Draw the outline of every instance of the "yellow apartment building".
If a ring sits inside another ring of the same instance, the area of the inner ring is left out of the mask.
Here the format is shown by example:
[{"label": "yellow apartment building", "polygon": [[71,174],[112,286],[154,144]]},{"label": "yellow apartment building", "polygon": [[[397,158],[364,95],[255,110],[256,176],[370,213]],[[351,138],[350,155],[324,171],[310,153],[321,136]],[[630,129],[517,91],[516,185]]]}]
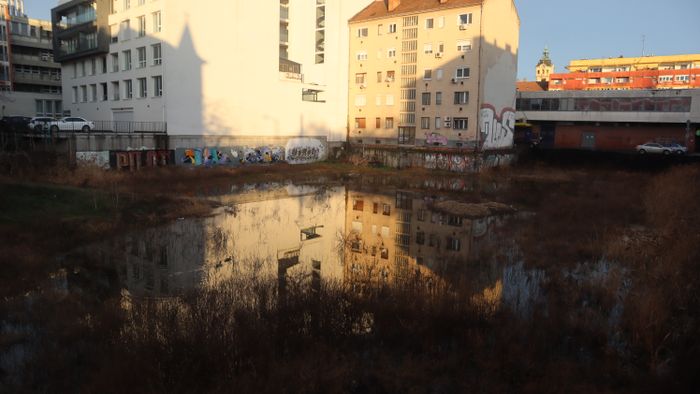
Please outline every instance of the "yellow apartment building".
[{"label": "yellow apartment building", "polygon": [[700,54],[680,54],[682,55],[659,56],[631,57],[625,57],[601,59],[588,59],[572,60],[566,68],[571,72],[611,72],[634,71],[657,70],[674,70],[693,69],[700,68]]},{"label": "yellow apartment building", "polygon": [[519,28],[519,18],[512,0],[376,0],[350,20],[349,141],[354,145],[427,147],[497,149],[512,147],[514,123],[514,107]]}]

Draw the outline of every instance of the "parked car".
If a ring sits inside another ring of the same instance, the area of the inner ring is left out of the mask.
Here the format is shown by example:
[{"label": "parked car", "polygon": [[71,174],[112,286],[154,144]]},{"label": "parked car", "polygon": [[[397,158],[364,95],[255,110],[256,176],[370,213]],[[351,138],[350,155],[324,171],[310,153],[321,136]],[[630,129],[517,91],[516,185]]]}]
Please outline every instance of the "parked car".
[{"label": "parked car", "polygon": [[28,125],[31,118],[23,116],[4,116],[0,121],[0,126],[3,131],[25,132],[29,131]]},{"label": "parked car", "polygon": [[678,143],[671,143],[669,144],[665,144],[664,146],[671,149],[672,153],[679,155],[682,155],[687,153],[687,147],[683,146]]},{"label": "parked car", "polygon": [[646,153],[655,154],[659,154],[670,155],[672,151],[671,148],[665,146],[660,143],[648,142],[637,146],[636,149],[639,154],[648,154]]},{"label": "parked car", "polygon": [[95,127],[93,122],[85,120],[84,118],[76,117],[66,117],[56,121],[51,122],[49,126],[50,127],[50,131],[54,133],[60,131],[76,131],[89,132]]},{"label": "parked car", "polygon": [[30,120],[28,125],[30,129],[38,133],[47,132],[49,131],[49,127],[50,123],[55,121],[55,119],[50,117],[35,117]]}]

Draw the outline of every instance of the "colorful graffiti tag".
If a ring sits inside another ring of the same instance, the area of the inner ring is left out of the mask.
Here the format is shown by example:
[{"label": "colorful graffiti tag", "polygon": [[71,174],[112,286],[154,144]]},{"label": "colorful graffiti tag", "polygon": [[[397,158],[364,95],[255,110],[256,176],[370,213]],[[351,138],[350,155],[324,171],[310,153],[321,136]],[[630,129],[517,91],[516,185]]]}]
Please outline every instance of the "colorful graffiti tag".
[{"label": "colorful graffiti tag", "polygon": [[144,167],[151,167],[166,166],[174,162],[174,151],[170,150],[137,150],[133,151],[109,151],[109,165],[111,169],[137,171]]},{"label": "colorful graffiti tag", "polygon": [[505,149],[509,149],[513,147],[513,141],[515,126],[515,110],[511,108],[505,108],[498,114],[495,107],[489,104],[483,104],[480,113],[480,130],[483,136],[482,150]]},{"label": "colorful graffiti tag", "polygon": [[426,136],[426,145],[441,146],[446,146],[448,143],[448,138],[438,133],[433,132],[431,133],[427,133]]}]

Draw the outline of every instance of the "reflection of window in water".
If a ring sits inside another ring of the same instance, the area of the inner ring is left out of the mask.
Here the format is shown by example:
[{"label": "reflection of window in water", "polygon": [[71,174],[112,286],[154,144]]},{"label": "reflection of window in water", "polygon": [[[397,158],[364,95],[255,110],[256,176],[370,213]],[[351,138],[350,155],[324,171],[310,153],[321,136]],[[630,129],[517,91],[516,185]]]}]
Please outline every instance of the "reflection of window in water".
[{"label": "reflection of window in water", "polygon": [[418,256],[416,259],[417,264],[422,265],[424,264],[424,260],[422,256]]},{"label": "reflection of window in water", "polygon": [[438,237],[434,234],[430,234],[429,237],[429,246],[438,249],[440,248],[440,241]]},{"label": "reflection of window in water", "polygon": [[375,202],[373,204],[373,213],[376,214],[378,213],[379,207],[379,203]]},{"label": "reflection of window in water", "polygon": [[376,256],[377,248],[376,246],[372,246],[371,249],[371,256]]},{"label": "reflection of window in water", "polygon": [[463,218],[459,216],[454,215],[450,215],[448,219],[448,224],[452,226],[461,227],[463,222]]},{"label": "reflection of window in water", "polygon": [[383,204],[383,210],[382,214],[387,216],[390,215],[391,211],[391,206],[388,204]]},{"label": "reflection of window in water", "polygon": [[382,226],[381,232],[381,236],[385,238],[389,238],[389,227],[385,226]]},{"label": "reflection of window in water", "polygon": [[384,267],[381,271],[381,276],[384,281],[388,280],[389,274],[388,270],[385,268]]},{"label": "reflection of window in water", "polygon": [[396,197],[396,208],[399,209],[411,209],[412,207],[412,201],[407,193],[397,192]]},{"label": "reflection of window in water", "polygon": [[397,234],[396,237],[397,246],[398,245],[405,246],[409,246],[410,242],[410,235],[404,234],[400,234],[402,235]]},{"label": "reflection of window in water", "polygon": [[434,223],[443,224],[443,218],[441,213],[436,212],[432,212],[431,217],[431,223]]},{"label": "reflection of window in water", "polygon": [[353,210],[356,211],[363,211],[363,207],[364,203],[363,200],[359,200],[355,199],[353,201]]},{"label": "reflection of window in water", "polygon": [[425,221],[426,214],[426,210],[422,209],[419,209],[417,212],[417,220],[422,222]]},{"label": "reflection of window in water", "polygon": [[361,248],[360,240],[356,239],[356,240],[351,241],[351,250],[354,252],[360,252]]},{"label": "reflection of window in water", "polygon": [[371,230],[372,235],[376,235],[378,234],[377,230],[377,226],[376,225],[372,225]]},{"label": "reflection of window in water", "polygon": [[461,247],[461,244],[460,239],[452,237],[448,237],[447,240],[447,250],[454,251],[460,251]]},{"label": "reflection of window in water", "polygon": [[381,258],[384,259],[389,259],[389,252],[387,248],[382,248],[381,251]]},{"label": "reflection of window in water", "polygon": [[422,231],[420,231],[416,233],[416,243],[420,245],[423,245],[425,242],[425,233]]}]

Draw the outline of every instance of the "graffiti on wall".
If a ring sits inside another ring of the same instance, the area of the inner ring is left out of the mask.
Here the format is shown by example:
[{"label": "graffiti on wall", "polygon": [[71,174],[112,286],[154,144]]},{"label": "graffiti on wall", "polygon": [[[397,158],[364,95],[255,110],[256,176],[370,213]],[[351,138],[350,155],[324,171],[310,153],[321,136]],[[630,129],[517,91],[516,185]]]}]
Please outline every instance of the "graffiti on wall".
[{"label": "graffiti on wall", "polygon": [[110,156],[109,151],[90,151],[88,152],[76,152],[76,161],[78,165],[85,166],[96,166],[103,169],[110,169]]},{"label": "graffiti on wall", "polygon": [[426,133],[426,145],[441,146],[446,146],[448,143],[448,138],[438,133],[433,132],[431,133]]},{"label": "graffiti on wall", "polygon": [[286,150],[287,156],[286,161],[291,164],[305,164],[325,160],[327,156],[327,150],[325,144],[320,140],[312,138],[295,138],[289,140],[286,146]]},{"label": "graffiti on wall", "polygon": [[176,159],[177,163],[186,165],[212,167],[212,166],[268,163],[281,162],[285,160],[285,152],[284,148],[277,146],[264,146],[256,148],[242,147],[230,147],[222,148],[218,147],[200,148],[176,149]]},{"label": "graffiti on wall", "polygon": [[143,167],[153,167],[166,166],[174,162],[174,151],[170,150],[136,150],[132,151],[109,151],[109,164],[110,168],[120,170],[138,171]]},{"label": "graffiti on wall", "polygon": [[480,128],[483,138],[482,150],[499,149],[509,149],[513,147],[513,142],[515,126],[515,110],[511,108],[504,108],[499,115],[495,107],[489,104],[483,104],[480,113]]}]

